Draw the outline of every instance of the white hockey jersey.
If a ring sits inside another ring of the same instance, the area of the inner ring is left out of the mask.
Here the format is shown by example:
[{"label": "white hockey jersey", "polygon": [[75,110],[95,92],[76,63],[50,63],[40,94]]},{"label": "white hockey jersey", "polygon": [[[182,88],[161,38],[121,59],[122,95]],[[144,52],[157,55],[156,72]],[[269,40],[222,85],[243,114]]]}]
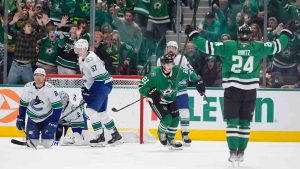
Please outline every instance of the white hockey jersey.
[{"label": "white hockey jersey", "polygon": [[108,83],[108,82],[112,81],[112,79],[110,75],[106,69],[105,68],[104,62],[93,52],[91,51],[90,50],[88,55],[84,60],[83,58],[79,58],[79,64],[80,70],[82,74],[83,81],[83,85],[88,89],[90,89],[94,82],[95,81],[104,81],[104,83]]},{"label": "white hockey jersey", "polygon": [[[73,127],[76,127],[83,128],[85,124],[84,120],[84,116],[83,107],[76,108],[79,106],[74,104],[69,101],[68,105],[66,106],[62,112],[61,117],[62,119],[59,120],[63,120],[69,124]],[[71,113],[69,112],[74,111]],[[75,109],[77,110],[74,110]]]},{"label": "white hockey jersey", "polygon": [[[192,68],[189,63],[185,56],[183,55],[181,66],[182,67],[188,69]],[[174,61],[175,65],[179,65],[180,60],[181,56],[181,54],[177,54],[175,58],[174,57]],[[161,66],[160,58],[158,58],[157,62],[157,66]]]},{"label": "white hockey jersey", "polygon": [[35,122],[39,122],[43,121],[47,118],[53,114],[53,109],[61,109],[62,107],[60,100],[60,98],[57,91],[51,83],[45,82],[45,86],[39,89],[35,88],[34,81],[26,84],[23,89],[23,94],[22,92],[20,100],[21,98],[20,104],[23,106],[27,106],[26,114],[27,114],[29,118]]}]

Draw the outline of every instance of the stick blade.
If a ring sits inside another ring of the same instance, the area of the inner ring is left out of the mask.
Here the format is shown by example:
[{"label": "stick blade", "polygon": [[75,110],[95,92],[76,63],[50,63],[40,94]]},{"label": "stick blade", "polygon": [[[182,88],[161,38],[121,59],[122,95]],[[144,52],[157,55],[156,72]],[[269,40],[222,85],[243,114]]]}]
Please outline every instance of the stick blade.
[{"label": "stick blade", "polygon": [[114,112],[118,112],[118,111],[114,106],[111,110]]},{"label": "stick blade", "polygon": [[23,145],[24,146],[28,144],[25,142],[14,139],[11,139],[11,143],[14,144],[19,145]]}]

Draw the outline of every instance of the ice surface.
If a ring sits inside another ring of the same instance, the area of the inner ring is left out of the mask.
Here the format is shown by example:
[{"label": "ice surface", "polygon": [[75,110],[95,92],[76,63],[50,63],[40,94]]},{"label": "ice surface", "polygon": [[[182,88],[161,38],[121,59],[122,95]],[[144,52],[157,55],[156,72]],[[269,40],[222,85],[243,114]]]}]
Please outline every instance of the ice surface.
[{"label": "ice surface", "polygon": [[[101,147],[95,148],[87,146],[55,146],[50,149],[44,149],[38,146],[38,150],[28,148],[25,146],[21,146],[10,143],[11,138],[0,138],[0,169],[226,169],[233,168],[227,160],[229,155],[226,142],[202,141],[194,141],[191,147],[186,147],[182,150],[169,150],[158,143],[141,145],[136,143],[127,143],[116,146],[109,146],[102,148]],[[300,164],[300,143],[281,143],[259,142],[250,142],[245,153],[245,160],[239,168],[244,169],[298,169]]]}]

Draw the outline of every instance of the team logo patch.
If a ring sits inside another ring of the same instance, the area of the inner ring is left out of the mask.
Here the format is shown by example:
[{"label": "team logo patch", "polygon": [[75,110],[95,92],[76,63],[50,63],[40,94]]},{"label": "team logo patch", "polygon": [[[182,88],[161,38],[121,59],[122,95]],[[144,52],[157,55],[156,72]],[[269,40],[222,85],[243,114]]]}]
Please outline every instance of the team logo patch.
[{"label": "team logo patch", "polygon": [[156,77],[156,72],[151,72],[150,75],[152,77]]}]

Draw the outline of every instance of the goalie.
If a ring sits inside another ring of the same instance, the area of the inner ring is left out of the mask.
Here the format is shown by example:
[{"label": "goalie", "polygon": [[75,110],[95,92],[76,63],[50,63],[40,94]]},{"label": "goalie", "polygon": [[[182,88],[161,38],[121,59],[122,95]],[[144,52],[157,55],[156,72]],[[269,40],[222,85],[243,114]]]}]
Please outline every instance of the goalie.
[{"label": "goalie", "polygon": [[[87,123],[86,119],[84,115],[84,110],[83,106],[77,107],[79,106],[74,104],[70,101],[68,93],[64,92],[65,91],[60,91],[59,94],[63,108],[63,109],[56,133],[56,141],[60,141],[60,140],[63,134],[64,136],[62,140],[62,145],[85,145],[84,142],[84,138],[82,134],[82,130],[86,130],[87,128]],[[67,135],[67,131],[70,126],[71,128],[73,133]]]}]

